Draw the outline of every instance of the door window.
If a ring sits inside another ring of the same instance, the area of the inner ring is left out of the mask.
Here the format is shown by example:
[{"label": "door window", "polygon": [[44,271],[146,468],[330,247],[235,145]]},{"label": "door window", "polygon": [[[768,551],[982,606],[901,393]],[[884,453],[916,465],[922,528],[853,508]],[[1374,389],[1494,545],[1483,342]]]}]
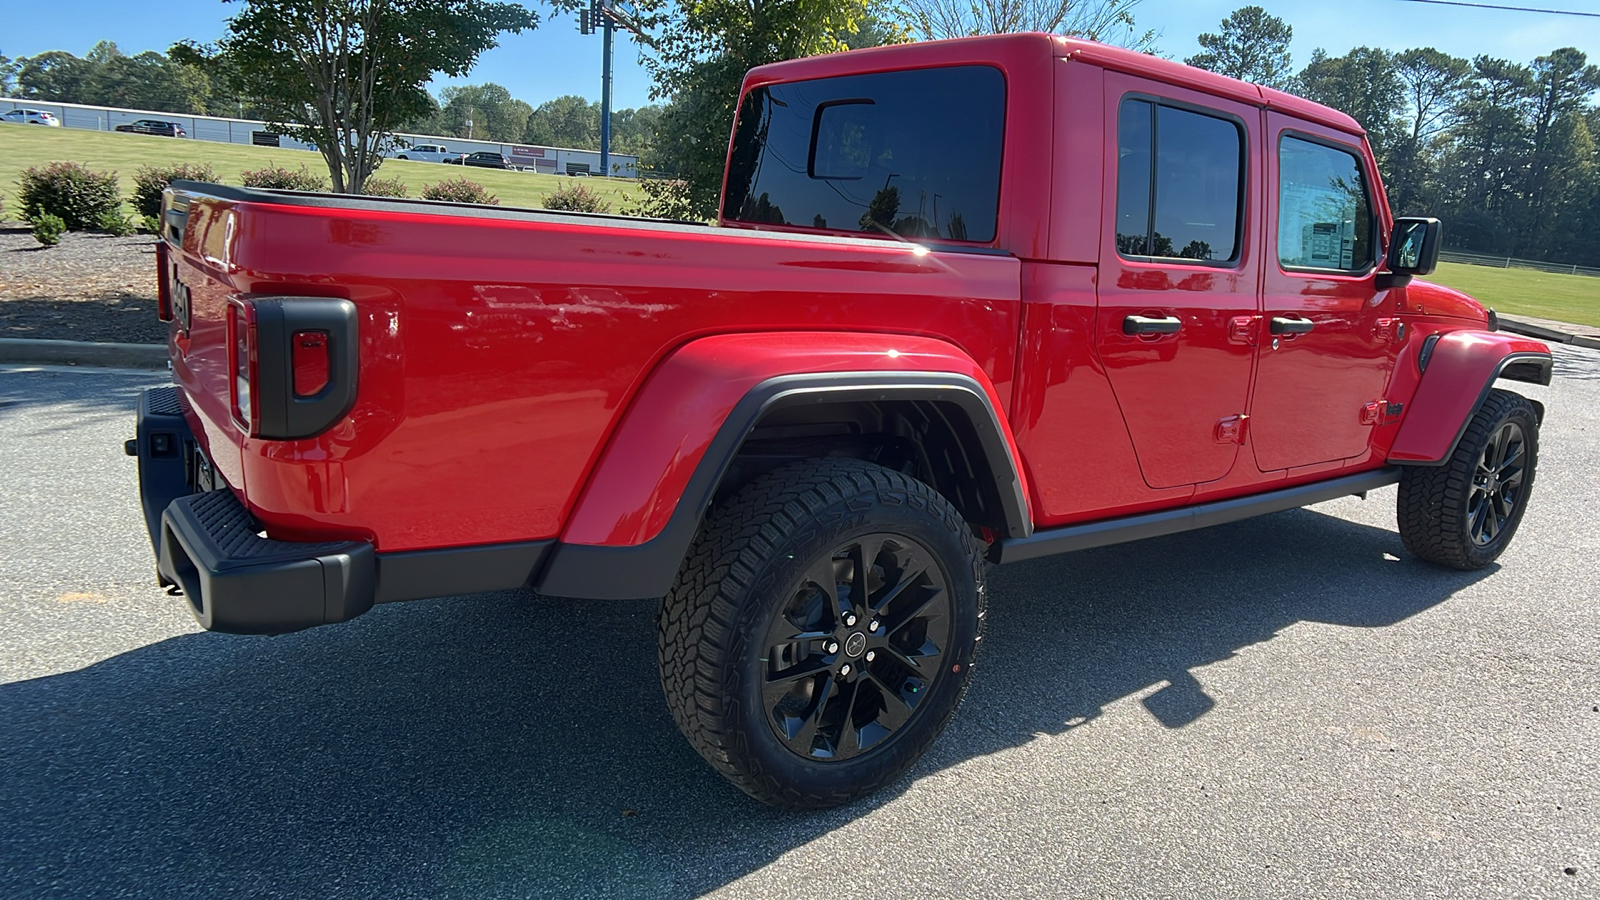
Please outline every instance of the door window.
[{"label": "door window", "polygon": [[1237,261],[1243,202],[1243,133],[1235,120],[1131,97],[1123,101],[1119,111],[1117,246],[1120,254],[1127,257],[1168,258],[1224,263]]},{"label": "door window", "polygon": [[1286,269],[1308,269],[1358,272],[1367,270],[1373,263],[1373,234],[1370,191],[1358,158],[1352,153],[1328,145],[1286,135],[1281,140],[1279,153],[1278,248],[1280,264]]}]

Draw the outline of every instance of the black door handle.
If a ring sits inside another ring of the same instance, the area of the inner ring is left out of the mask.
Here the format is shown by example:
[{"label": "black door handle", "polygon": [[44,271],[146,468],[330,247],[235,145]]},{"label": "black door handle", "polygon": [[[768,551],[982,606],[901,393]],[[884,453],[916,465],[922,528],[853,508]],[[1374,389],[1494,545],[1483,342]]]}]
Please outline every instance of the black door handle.
[{"label": "black door handle", "polygon": [[1312,320],[1300,318],[1293,318],[1273,317],[1270,322],[1270,333],[1275,335],[1286,334],[1298,334],[1307,333],[1313,330],[1315,324]]},{"label": "black door handle", "polygon": [[1172,334],[1178,332],[1181,327],[1181,320],[1176,317],[1153,318],[1135,315],[1131,315],[1124,318],[1122,330],[1127,335],[1162,334]]}]

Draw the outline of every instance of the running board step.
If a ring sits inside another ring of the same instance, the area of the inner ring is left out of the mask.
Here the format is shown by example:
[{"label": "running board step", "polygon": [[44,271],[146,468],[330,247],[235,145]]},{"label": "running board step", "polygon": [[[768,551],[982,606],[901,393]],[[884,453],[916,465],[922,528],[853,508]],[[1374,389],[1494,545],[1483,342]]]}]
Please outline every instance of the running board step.
[{"label": "running board step", "polygon": [[1007,563],[1182,532],[1226,523],[1300,507],[1348,495],[1363,495],[1368,491],[1397,483],[1401,476],[1401,467],[1386,468],[1266,493],[1145,514],[1039,531],[1026,538],[1002,539],[991,552],[993,562]]}]

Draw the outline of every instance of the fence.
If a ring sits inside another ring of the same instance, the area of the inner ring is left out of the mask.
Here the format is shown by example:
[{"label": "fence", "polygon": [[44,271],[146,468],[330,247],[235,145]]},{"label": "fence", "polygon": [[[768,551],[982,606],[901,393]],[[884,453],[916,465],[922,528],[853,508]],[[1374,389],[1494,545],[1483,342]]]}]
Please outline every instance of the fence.
[{"label": "fence", "polygon": [[[117,126],[148,118],[177,123],[185,129],[191,139],[214,142],[277,147],[285,149],[314,150],[312,146],[266,130],[264,122],[251,120],[146,111],[88,105],[0,98],[0,112],[18,108],[39,109],[57,116],[65,128],[114,132]],[[396,134],[407,145],[426,143],[448,146],[451,151],[466,153],[481,151],[497,152],[511,159],[514,165],[547,174],[597,173],[600,169],[600,155],[597,151],[520,145],[488,141],[408,134]],[[637,156],[611,153],[612,173],[622,177],[637,177]]]},{"label": "fence", "polygon": [[1494,267],[1526,269],[1555,274],[1567,274],[1600,277],[1600,268],[1587,267],[1578,265],[1555,263],[1509,257],[1453,251],[1440,251],[1439,259],[1445,262]]}]

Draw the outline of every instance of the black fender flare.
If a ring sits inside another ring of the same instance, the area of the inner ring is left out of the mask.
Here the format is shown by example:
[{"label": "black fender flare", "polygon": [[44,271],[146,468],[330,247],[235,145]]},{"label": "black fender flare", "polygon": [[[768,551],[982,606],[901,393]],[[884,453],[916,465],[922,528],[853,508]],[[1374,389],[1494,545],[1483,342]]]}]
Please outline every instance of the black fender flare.
[{"label": "black fender flare", "polygon": [[1022,481],[998,413],[977,380],[959,373],[919,371],[871,371],[791,374],[772,377],[752,387],[728,415],[695,470],[666,526],[652,539],[630,547],[558,543],[533,583],[538,592],[556,596],[599,599],[642,599],[662,596],[670,589],[721,482],[746,439],[764,415],[782,407],[842,401],[930,400],[954,405],[966,415],[996,482],[1007,538],[1026,538],[1032,530]]}]

